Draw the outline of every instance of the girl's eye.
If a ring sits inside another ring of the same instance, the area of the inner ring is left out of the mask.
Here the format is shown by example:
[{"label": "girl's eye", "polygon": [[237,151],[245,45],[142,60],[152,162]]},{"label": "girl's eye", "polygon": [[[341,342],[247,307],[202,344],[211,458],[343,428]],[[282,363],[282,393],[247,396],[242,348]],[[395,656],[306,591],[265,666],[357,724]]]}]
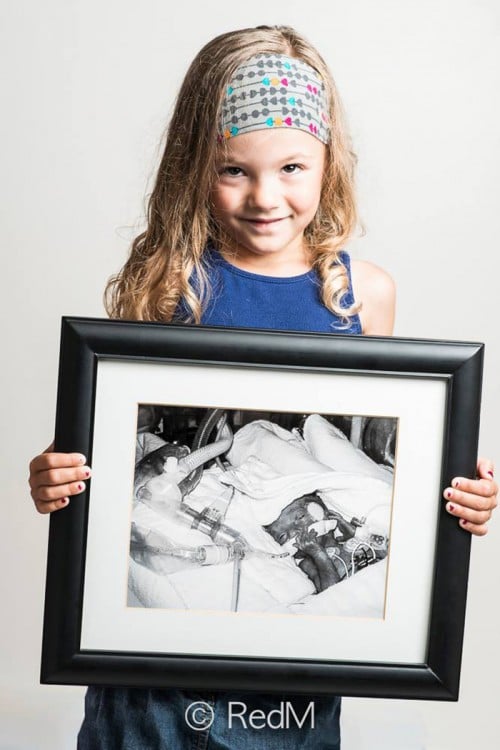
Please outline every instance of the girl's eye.
[{"label": "girl's eye", "polygon": [[241,168],[234,166],[228,166],[223,168],[222,173],[231,176],[238,176],[243,173],[242,172]]},{"label": "girl's eye", "polygon": [[288,174],[292,174],[301,170],[301,169],[300,165],[296,164],[288,164],[283,167],[284,172]]}]

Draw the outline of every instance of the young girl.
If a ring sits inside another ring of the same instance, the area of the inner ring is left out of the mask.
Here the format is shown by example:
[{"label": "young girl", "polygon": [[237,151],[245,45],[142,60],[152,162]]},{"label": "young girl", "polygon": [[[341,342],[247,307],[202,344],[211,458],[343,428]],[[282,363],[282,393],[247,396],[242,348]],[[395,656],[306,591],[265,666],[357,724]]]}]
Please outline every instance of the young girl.
[{"label": "young girl", "polygon": [[[353,174],[355,158],[350,148],[337,91],[324,60],[304,38],[288,27],[261,27],[223,34],[206,45],[193,61],[180,90],[149,207],[147,229],[134,241],[128,262],[107,287],[107,310],[115,318],[357,334],[391,335],[393,329],[395,294],[391,277],[372,263],[350,260],[344,248],[357,223]],[[339,748],[340,698],[271,695],[199,694],[187,691],[89,688],[78,747],[82,750],[185,748]],[[51,446],[30,463],[31,494],[39,513],[51,512],[67,506],[71,497],[82,492],[90,471],[82,455],[54,453]],[[469,532],[482,536],[497,500],[491,460],[478,460],[476,479],[456,478],[444,492],[447,510]],[[244,701],[249,712],[258,707],[266,713],[286,699],[291,701],[298,717],[314,699],[314,726],[291,727],[281,730],[227,725],[227,701]],[[184,718],[189,705],[199,700],[209,704],[215,714],[211,728],[192,730]]]}]

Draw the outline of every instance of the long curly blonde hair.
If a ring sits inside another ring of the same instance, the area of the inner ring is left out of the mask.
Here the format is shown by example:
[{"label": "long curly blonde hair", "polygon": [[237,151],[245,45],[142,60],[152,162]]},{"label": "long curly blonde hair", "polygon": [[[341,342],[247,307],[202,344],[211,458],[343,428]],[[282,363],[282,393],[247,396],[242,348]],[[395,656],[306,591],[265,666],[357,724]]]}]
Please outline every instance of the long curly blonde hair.
[{"label": "long curly blonde hair", "polygon": [[322,300],[326,307],[347,321],[359,308],[356,304],[346,307],[342,302],[349,286],[346,268],[341,262],[340,251],[352,233],[357,223],[354,183],[355,155],[350,147],[341,101],[326,63],[312,45],[292,28],[285,26],[261,26],[222,34],[203,47],[190,65],[179,92],[166,136],[166,144],[147,209],[147,228],[134,239],[129,257],[120,272],[109,280],[105,292],[105,306],[110,317],[116,318],[167,322],[172,320],[181,300],[188,313],[186,322],[199,323],[211,290],[201,258],[209,241],[219,234],[211,213],[210,196],[217,175],[216,164],[218,149],[217,131],[223,98],[228,84],[237,68],[250,57],[259,53],[278,53],[301,59],[315,69],[324,80],[330,107],[331,138],[327,150],[320,204],[313,220],[304,233],[312,263],[322,282]]}]

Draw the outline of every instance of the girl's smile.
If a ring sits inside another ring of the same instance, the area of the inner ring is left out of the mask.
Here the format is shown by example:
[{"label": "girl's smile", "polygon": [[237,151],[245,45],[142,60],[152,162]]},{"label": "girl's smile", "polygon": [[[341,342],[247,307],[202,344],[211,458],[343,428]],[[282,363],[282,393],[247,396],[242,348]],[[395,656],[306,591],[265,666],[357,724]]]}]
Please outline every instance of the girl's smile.
[{"label": "girl's smile", "polygon": [[242,218],[241,220],[246,222],[258,232],[266,232],[271,231],[275,228],[279,228],[276,226],[281,222],[285,221],[285,218],[267,219],[262,219],[258,218],[254,219],[250,218]]},{"label": "girl's smile", "polygon": [[320,202],[326,148],[319,140],[300,130],[277,129],[272,131],[254,131],[229,140],[219,158],[217,179],[212,194],[212,208],[214,216],[226,236],[228,245],[222,249],[230,255],[232,263],[248,270],[265,271],[279,266],[282,275],[293,275],[309,269],[303,232],[314,218]]},{"label": "girl's smile", "polygon": [[256,218],[244,218],[244,216],[242,220],[247,221],[254,225],[259,226],[265,225],[263,226],[271,225],[284,220],[285,219],[279,218],[274,219]]}]

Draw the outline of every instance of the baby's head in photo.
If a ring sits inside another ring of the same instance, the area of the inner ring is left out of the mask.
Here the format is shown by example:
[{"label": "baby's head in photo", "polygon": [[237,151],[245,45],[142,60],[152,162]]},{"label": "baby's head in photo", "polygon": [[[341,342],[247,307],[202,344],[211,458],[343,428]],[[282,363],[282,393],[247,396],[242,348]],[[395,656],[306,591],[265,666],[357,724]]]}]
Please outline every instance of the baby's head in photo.
[{"label": "baby's head in photo", "polygon": [[328,508],[316,493],[310,493],[295,499],[287,505],[273,522],[263,527],[275,540],[278,544],[283,545],[316,522],[323,519],[328,513]]}]

